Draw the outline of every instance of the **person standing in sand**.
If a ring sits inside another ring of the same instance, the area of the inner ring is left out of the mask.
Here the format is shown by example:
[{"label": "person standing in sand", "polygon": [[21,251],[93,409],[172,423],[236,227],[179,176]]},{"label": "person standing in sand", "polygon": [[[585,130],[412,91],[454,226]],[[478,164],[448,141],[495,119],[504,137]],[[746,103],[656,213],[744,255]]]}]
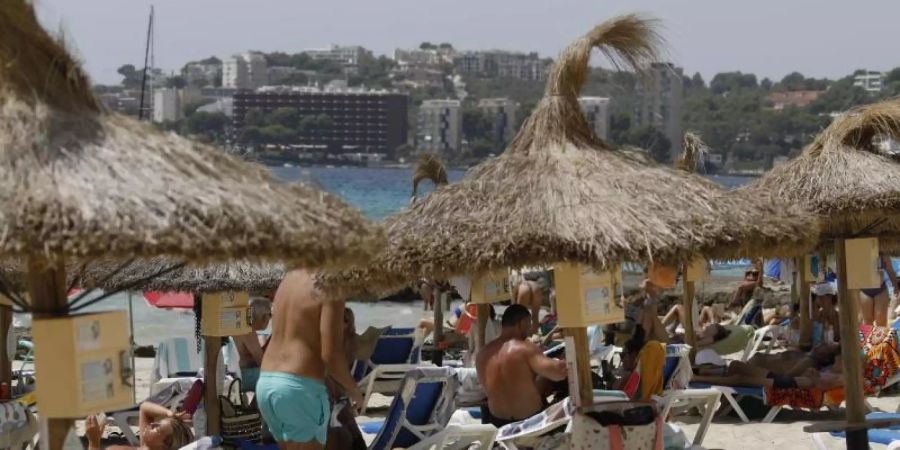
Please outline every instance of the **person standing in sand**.
[{"label": "person standing in sand", "polygon": [[533,323],[531,334],[536,333],[540,326],[540,309],[542,305],[547,284],[543,276],[532,273],[523,275],[523,279],[518,285],[516,289],[512,304],[524,305],[530,311]]},{"label": "person standing in sand", "polygon": [[250,300],[249,307],[250,326],[252,331],[246,335],[236,336],[232,338],[239,356],[239,364],[241,372],[241,386],[244,391],[255,391],[263,358],[263,346],[257,333],[267,328],[271,318],[271,301],[261,297],[256,297]]},{"label": "person standing in sand", "polygon": [[487,407],[482,413],[483,422],[492,424],[498,427],[530,417],[546,408],[547,402],[540,392],[536,379],[539,375],[552,381],[561,381],[567,378],[566,362],[545,356],[537,345],[527,340],[533,328],[532,316],[524,305],[512,305],[504,311],[501,322],[502,331],[499,337],[485,346],[476,356],[476,370],[487,397]]},{"label": "person standing in sand", "polygon": [[287,274],[276,292],[272,335],[264,356],[256,392],[259,409],[281,450],[320,450],[325,446],[330,414],[329,398],[325,383],[326,375],[341,386],[353,405],[358,409],[364,399],[350,373],[343,347],[344,333],[344,301],[325,301],[321,292],[315,289],[315,277],[305,270],[293,270]]}]

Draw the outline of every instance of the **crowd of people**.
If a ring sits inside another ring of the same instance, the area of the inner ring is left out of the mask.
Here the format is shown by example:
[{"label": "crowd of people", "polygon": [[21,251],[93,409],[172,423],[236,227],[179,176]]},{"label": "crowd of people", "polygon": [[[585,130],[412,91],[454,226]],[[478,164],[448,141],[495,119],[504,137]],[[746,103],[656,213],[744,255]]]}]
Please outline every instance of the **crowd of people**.
[{"label": "crowd of people", "polygon": [[[359,343],[353,311],[340,301],[324,301],[311,273],[300,270],[289,272],[271,300],[254,297],[249,306],[251,333],[232,338],[240,358],[241,377],[246,391],[251,392],[271,435],[281,449],[363,449],[367,447],[356,421],[356,413],[362,405],[363,395],[350,373]],[[589,330],[605,344],[622,346],[621,368],[598,376],[600,386],[623,390],[634,399],[644,400],[663,392],[662,377],[654,377],[652,366],[661,369],[668,343],[685,342],[683,326],[691,320],[696,348],[691,362],[695,381],[719,385],[833,389],[843,385],[835,282],[825,279],[813,286],[811,315],[815,345],[810,352],[795,348],[776,354],[758,354],[746,361],[726,361],[716,347],[742,327],[778,324],[798,334],[797,308],[777,308],[765,313],[757,295],[763,284],[762,263],[758,262],[747,270],[727,306],[703,305],[695,318],[678,303],[659,315],[664,291],[646,275],[638,292],[624,299],[625,321]],[[544,349],[560,337],[561,330],[555,326],[556,313],[554,291],[546,273],[526,273],[512,289],[510,302],[499,315],[491,304],[483,347],[479,346],[476,305],[467,302],[455,308],[446,324],[436,324],[426,317],[418,326],[425,335],[432,334],[436,326],[444,327],[443,342],[435,342],[436,349],[449,344],[468,348],[466,364],[474,367],[487,400],[482,407],[482,420],[498,427],[532,417],[548,407],[548,398],[561,399],[568,395],[566,361],[546,355]],[[176,449],[193,439],[186,416],[146,402],[140,413],[141,447],[153,450]],[[862,307],[863,320],[884,321],[886,286],[862,293],[873,308]],[[449,284],[423,280],[418,286],[427,310],[434,309],[436,296],[453,288]],[[97,449],[104,425],[94,416],[87,419],[87,437],[92,449]],[[892,287],[897,283],[889,259],[881,266]],[[271,337],[264,339],[256,333],[267,328],[271,320]]]}]

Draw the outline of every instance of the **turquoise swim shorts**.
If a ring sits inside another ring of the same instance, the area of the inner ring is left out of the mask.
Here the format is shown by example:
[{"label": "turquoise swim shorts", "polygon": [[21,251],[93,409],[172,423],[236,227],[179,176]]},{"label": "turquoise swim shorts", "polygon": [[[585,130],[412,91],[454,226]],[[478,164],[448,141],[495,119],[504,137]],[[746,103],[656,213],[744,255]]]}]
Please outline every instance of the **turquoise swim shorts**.
[{"label": "turquoise swim shorts", "polygon": [[261,372],[256,388],[256,394],[259,408],[265,421],[275,440],[281,442],[307,443],[315,440],[324,445],[327,437],[327,429],[330,417],[330,407],[328,393],[322,381],[283,372]]},{"label": "turquoise swim shorts", "polygon": [[241,387],[242,391],[247,392],[255,392],[256,388],[260,375],[260,368],[241,368]]}]

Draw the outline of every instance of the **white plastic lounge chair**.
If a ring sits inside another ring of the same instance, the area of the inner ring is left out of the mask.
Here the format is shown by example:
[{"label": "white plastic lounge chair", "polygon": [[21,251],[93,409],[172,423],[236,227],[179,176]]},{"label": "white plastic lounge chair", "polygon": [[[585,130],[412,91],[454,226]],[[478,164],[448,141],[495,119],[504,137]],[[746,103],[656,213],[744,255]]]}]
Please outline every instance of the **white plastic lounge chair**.
[{"label": "white plastic lounge chair", "polygon": [[690,360],[690,346],[682,344],[668,344],[666,348],[666,360],[663,372],[665,390],[662,396],[654,399],[660,408],[662,418],[668,417],[670,411],[696,407],[701,410],[702,416],[693,440],[693,446],[701,446],[715,413],[719,406],[722,394],[718,390],[710,388],[686,388],[692,372]]},{"label": "white plastic lounge chair", "polygon": [[364,399],[361,414],[365,415],[367,406],[373,393],[378,393],[386,395],[396,395],[404,378],[409,371],[422,366],[431,366],[431,364],[421,362],[421,348],[424,340],[421,330],[408,328],[393,328],[384,332],[377,342],[369,361],[363,362],[358,360],[353,370],[353,375],[364,394]]},{"label": "white plastic lounge chair", "polygon": [[[182,337],[177,337],[164,340],[158,345],[151,374],[150,396],[152,396],[164,390],[173,383],[183,383],[189,389],[193,382],[202,375],[203,359],[203,352],[197,352],[196,344],[192,340]],[[220,352],[218,357],[217,380],[218,391],[222,392],[227,375],[223,352]]]},{"label": "white plastic lounge chair", "polygon": [[456,372],[450,368],[425,367],[410,370],[402,382],[402,385],[392,404],[384,421],[363,423],[359,426],[364,433],[377,435],[368,450],[385,450],[399,447],[412,450],[468,448],[472,443],[478,442],[484,450],[491,448],[496,434],[496,427],[480,425],[447,425],[455,409],[455,397],[458,387]]}]

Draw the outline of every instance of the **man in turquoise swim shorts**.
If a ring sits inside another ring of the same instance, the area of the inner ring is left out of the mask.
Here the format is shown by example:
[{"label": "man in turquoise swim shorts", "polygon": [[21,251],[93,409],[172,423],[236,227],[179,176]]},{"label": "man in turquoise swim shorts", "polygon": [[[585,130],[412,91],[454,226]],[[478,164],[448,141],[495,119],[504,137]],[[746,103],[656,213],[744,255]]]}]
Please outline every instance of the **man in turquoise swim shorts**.
[{"label": "man in turquoise swim shorts", "polygon": [[287,274],[275,294],[272,335],[264,355],[256,391],[258,406],[273,436],[282,450],[318,450],[324,448],[330,416],[329,399],[324,382],[327,375],[341,386],[356,408],[360,408],[363,398],[350,373],[343,347],[344,302],[325,300],[320,292],[315,289],[315,278],[308,271],[294,270]]}]

